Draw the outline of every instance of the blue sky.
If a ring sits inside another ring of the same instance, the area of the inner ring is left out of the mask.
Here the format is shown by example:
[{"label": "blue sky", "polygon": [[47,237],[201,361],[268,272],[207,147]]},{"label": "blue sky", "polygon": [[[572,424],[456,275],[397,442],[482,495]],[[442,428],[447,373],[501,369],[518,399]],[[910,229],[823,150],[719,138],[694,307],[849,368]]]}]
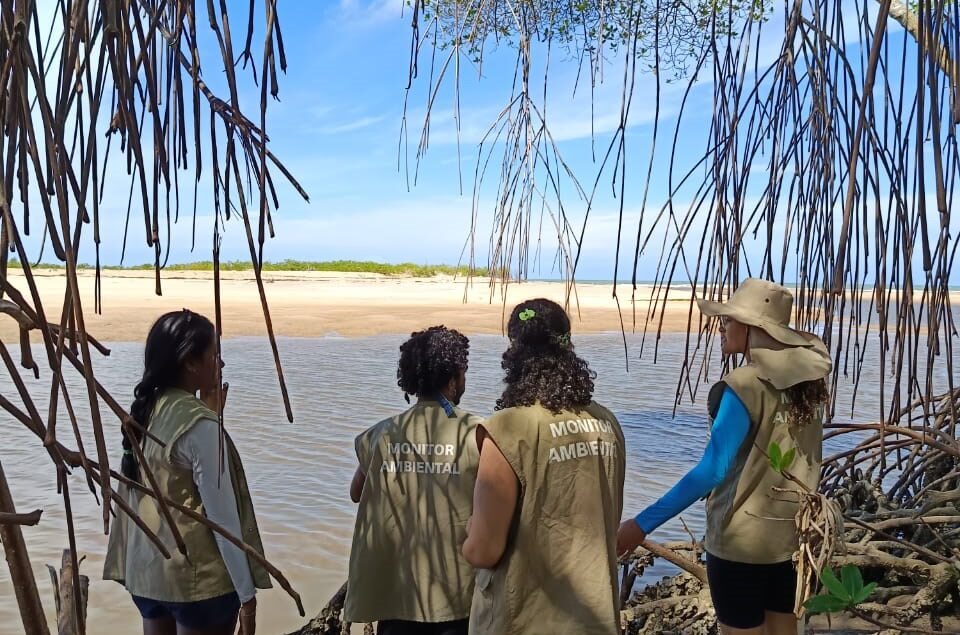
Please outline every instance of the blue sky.
[{"label": "blue sky", "polygon": [[[267,126],[274,153],[286,164],[311,196],[308,205],[288,185],[280,187],[281,207],[274,217],[277,235],[266,247],[266,260],[365,259],[390,262],[455,263],[460,260],[471,223],[473,177],[478,143],[507,100],[514,71],[515,52],[507,47],[488,53],[481,77],[474,66],[465,63],[461,69],[459,149],[453,115],[455,103],[450,81],[438,94],[431,121],[429,149],[419,167],[415,184],[412,174],[427,94],[428,55],[421,61],[421,76],[409,96],[408,121],[410,175],[400,151],[410,45],[410,13],[401,0],[317,0],[282,3],[279,8],[289,68],[280,79],[280,101],[269,104]],[[622,61],[612,59],[602,82],[591,91],[576,64],[554,51],[548,100],[550,127],[563,156],[587,188],[593,183],[603,154],[619,119],[623,72]],[[627,190],[624,227],[628,237],[621,252],[621,268],[625,262],[629,273],[652,134],[654,77],[642,72],[637,77],[627,141]],[[620,201],[611,192],[611,174],[602,175],[583,245],[578,279],[612,279]],[[677,165],[691,165],[703,154],[712,108],[713,87],[705,80],[691,90],[677,151]],[[210,182],[204,178],[199,187],[197,247],[190,252],[190,212],[174,227],[170,262],[208,260],[212,224]],[[663,85],[660,138],[648,207],[657,210],[666,198],[666,169],[676,117],[686,84]],[[119,264],[127,194],[126,175],[108,185],[104,211],[102,263]],[[494,190],[488,186],[480,192],[477,241],[478,264],[485,266]],[[547,223],[539,257],[529,272],[530,277],[556,278],[556,242]],[[152,250],[145,245],[140,215],[134,214],[124,264],[152,262]],[[230,222],[223,241],[222,258],[240,260],[249,258],[242,223]],[[772,63],[782,39],[782,23],[776,18],[767,24],[758,59]],[[207,34],[203,59],[205,81],[218,88],[218,52]],[[249,115],[257,114],[259,91],[244,73],[241,100]],[[658,244],[640,258],[638,278],[652,279],[660,253]],[[565,185],[567,213],[578,223],[587,206]],[[234,37],[240,39],[245,25],[245,11],[234,12]],[[199,27],[208,34],[204,5],[197,6]],[[92,245],[83,246],[81,261],[93,262]],[[540,48],[533,72],[542,72],[545,59]],[[184,204],[192,198],[192,186],[180,194]],[[495,184],[498,174],[495,166],[488,178]],[[30,243],[35,254],[38,243],[36,235]],[[111,169],[122,170],[123,164],[116,161]],[[243,10],[247,2],[230,2]]]},{"label": "blue sky", "polygon": [[[401,0],[321,0],[281,4],[279,9],[289,67],[280,80],[280,100],[269,104],[267,126],[273,152],[286,164],[310,195],[310,203],[304,203],[290,186],[280,186],[281,207],[274,217],[277,236],[266,246],[265,259],[365,259],[394,262],[453,263],[460,261],[471,224],[473,174],[479,141],[507,100],[516,52],[506,47],[487,56],[481,77],[473,65],[462,68],[459,149],[453,115],[454,93],[449,83],[438,95],[431,122],[430,144],[414,181],[415,155],[425,111],[426,83],[422,77],[411,92],[408,113],[410,175],[399,153],[410,49],[410,11]],[[594,113],[591,125],[589,85],[582,80],[576,92],[577,65],[555,57],[549,101],[551,128],[565,158],[586,184],[592,183],[598,165],[593,154],[602,154],[619,119],[623,67],[614,63],[607,70],[609,79],[594,90]],[[618,203],[609,193],[599,195],[583,245],[580,279],[612,278]],[[172,230],[171,263],[210,259],[212,194],[206,177],[199,186],[197,246],[191,253],[191,221],[188,210]],[[108,184],[103,210],[101,262],[119,265],[128,191],[126,173]],[[631,159],[638,162],[651,133],[652,100],[636,100],[629,134]],[[153,262],[152,249],[145,244],[139,211],[132,216],[124,265]],[[205,6],[197,6],[201,37],[205,37],[204,80],[218,88],[218,52],[206,26]],[[242,224],[232,221],[225,234],[221,257],[241,260],[249,258]],[[481,201],[477,240],[478,264],[485,265],[492,202],[489,191]],[[529,272],[532,277],[555,277],[555,241],[548,226],[538,265]],[[257,113],[259,90],[242,74],[241,101],[250,116]],[[675,109],[684,86],[668,87],[663,111]],[[582,218],[586,206],[573,195],[565,202],[574,219]],[[93,262],[91,232],[87,231],[80,261]],[[234,13],[234,38],[241,38],[246,12]],[[645,74],[638,79],[638,91],[653,93],[653,78]],[[712,90],[707,86],[696,90],[707,114]],[[182,205],[192,198],[192,184],[184,178],[181,196]],[[39,237],[36,231],[28,244],[33,255],[39,252]],[[111,170],[125,170],[117,151]],[[652,256],[645,264],[650,277],[657,260]],[[609,192],[609,177],[600,186]],[[52,258],[48,248],[43,260]]]}]

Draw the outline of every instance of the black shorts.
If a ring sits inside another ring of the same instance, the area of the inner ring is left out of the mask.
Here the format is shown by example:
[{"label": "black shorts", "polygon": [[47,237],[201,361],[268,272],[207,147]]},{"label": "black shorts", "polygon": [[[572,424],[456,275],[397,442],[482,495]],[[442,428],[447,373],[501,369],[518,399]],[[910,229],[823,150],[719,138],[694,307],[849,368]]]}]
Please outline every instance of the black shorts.
[{"label": "black shorts", "polygon": [[237,619],[241,604],[237,593],[233,592],[225,595],[201,601],[185,603],[158,601],[136,596],[132,596],[134,602],[144,619],[161,619],[172,618],[177,624],[191,629],[200,630],[221,626]]},{"label": "black shorts", "polygon": [[386,620],[378,622],[377,635],[467,635],[469,619],[463,619],[454,621],[432,623],[397,620]]},{"label": "black shorts", "polygon": [[755,628],[764,624],[766,612],[792,614],[794,608],[797,579],[796,571],[792,561],[762,565],[734,562],[715,557],[707,553],[707,575],[713,603],[719,623],[729,627],[743,629]]}]

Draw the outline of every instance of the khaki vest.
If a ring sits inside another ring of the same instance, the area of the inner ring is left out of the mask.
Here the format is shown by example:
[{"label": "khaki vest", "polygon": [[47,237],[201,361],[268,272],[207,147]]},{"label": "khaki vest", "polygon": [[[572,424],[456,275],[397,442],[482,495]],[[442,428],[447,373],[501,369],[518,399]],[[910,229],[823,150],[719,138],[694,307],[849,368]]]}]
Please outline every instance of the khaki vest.
[{"label": "khaki vest", "polygon": [[[195,602],[231,593],[235,590],[211,530],[174,509],[169,510],[186,545],[189,560],[178,551],[171,531],[153,497],[128,492],[128,500],[146,525],[159,536],[171,554],[171,559],[165,559],[148,537],[120,510],[110,533],[103,578],[120,582],[132,595],[165,602]],[[177,440],[201,419],[217,419],[217,415],[193,395],[179,389],[170,389],[160,396],[153,410],[148,427],[150,433],[164,443],[165,447],[146,437],[143,446],[144,458],[156,479],[161,495],[202,515],[204,510],[191,470],[172,464],[171,453]],[[235,491],[244,542],[262,555],[263,548],[243,467],[232,439],[225,435],[225,453]],[[272,587],[269,575],[257,562],[249,561],[255,586],[262,589]]]},{"label": "khaki vest", "polygon": [[812,490],[818,488],[822,458],[822,407],[811,423],[802,426],[795,423],[785,391],[778,390],[758,377],[755,366],[747,365],[732,371],[711,391],[715,396],[724,385],[729,386],[745,405],[751,420],[750,431],[726,480],[712,492],[707,502],[707,527],[705,545],[708,552],[722,559],[751,564],[773,564],[790,560],[799,546],[794,518],[800,505],[796,495],[775,492],[774,488],[798,490],[798,486],[773,470],[765,453],[771,442],[776,442],[784,453],[796,447],[796,458],[788,471]]},{"label": "khaki vest", "polygon": [[460,553],[472,507],[472,499],[479,459],[475,429],[481,419],[456,408],[451,418],[437,401],[422,400],[407,411],[373,426],[355,439],[358,461],[366,476],[357,515],[349,566],[349,582],[345,605],[345,620],[356,623],[393,619],[421,622],[442,622],[467,618],[473,591],[473,570]]},{"label": "khaki vest", "polygon": [[479,569],[470,620],[470,635],[620,635],[616,535],[622,511],[625,468],[625,442],[618,420],[606,409],[593,403],[583,411],[554,414],[539,405],[504,409],[482,424],[514,470],[520,485],[518,505],[503,556],[494,570]]}]

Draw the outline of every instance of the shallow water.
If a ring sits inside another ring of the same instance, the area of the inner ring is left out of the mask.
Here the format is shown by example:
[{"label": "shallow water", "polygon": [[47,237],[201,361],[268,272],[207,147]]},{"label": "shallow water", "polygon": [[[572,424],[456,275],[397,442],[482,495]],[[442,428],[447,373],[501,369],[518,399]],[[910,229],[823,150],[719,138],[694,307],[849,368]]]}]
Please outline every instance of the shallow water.
[{"label": "shallow water", "polygon": [[[281,354],[297,423],[286,423],[268,343],[260,338],[226,340],[224,376],[231,385],[226,417],[244,460],[269,560],[279,567],[301,595],[309,618],[316,614],[345,579],[355,509],[348,496],[349,482],[356,464],[352,440],[363,429],[407,407],[394,379],[400,336],[361,338],[280,339]],[[630,372],[626,371],[623,340],[619,334],[577,336],[578,351],[598,374],[596,399],[616,413],[624,429],[628,459],[625,514],[632,514],[664,493],[699,457],[705,442],[704,389],[692,405],[688,399],[671,415],[686,335],[663,335],[657,364],[653,366],[651,345],[640,360],[640,336],[628,336]],[[19,510],[44,509],[42,523],[24,532],[48,616],[54,610],[50,583],[44,565],[58,563],[67,541],[63,503],[56,493],[56,476],[39,441],[5,413],[0,457]],[[120,585],[99,580],[105,547],[100,511],[79,474],[70,478],[79,550],[86,558],[81,571],[91,577],[88,633],[138,634],[140,617]],[[488,415],[502,384],[499,357],[506,340],[496,336],[471,337],[472,348],[464,408]],[[128,403],[142,363],[142,344],[115,343],[110,356],[94,361],[100,381],[124,404]],[[307,621],[297,615],[293,602],[282,590],[274,589],[259,595],[260,632],[272,634],[291,631]],[[879,418],[879,371],[868,364],[853,417],[860,422]],[[0,635],[23,632],[7,569],[0,565]],[[26,380],[40,410],[45,413],[49,375],[36,382],[27,373]],[[80,379],[75,375],[68,378],[81,421],[89,422]],[[680,522],[674,520],[655,534],[662,542],[688,537]],[[703,506],[699,503],[682,516],[698,536],[703,528]],[[116,421],[104,413],[109,429],[108,447],[115,462],[120,456]],[[850,416],[850,385],[841,382],[838,410]],[[671,565],[659,565],[647,573],[650,580],[673,572]],[[60,420],[60,436],[69,434],[69,422]],[[92,453],[92,435],[86,428],[87,451]],[[721,370],[718,362],[713,361],[712,378]],[[4,384],[3,393],[10,395],[13,387]]]}]

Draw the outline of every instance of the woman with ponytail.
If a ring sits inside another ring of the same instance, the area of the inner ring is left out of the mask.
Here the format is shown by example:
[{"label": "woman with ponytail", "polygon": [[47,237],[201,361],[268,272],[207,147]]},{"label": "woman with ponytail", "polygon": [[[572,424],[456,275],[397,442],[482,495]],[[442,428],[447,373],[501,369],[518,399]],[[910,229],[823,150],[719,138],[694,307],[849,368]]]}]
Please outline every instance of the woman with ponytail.
[{"label": "woman with ponytail", "polygon": [[480,459],[473,501],[473,513],[462,550],[466,559],[478,569],[469,626],[470,634],[620,635],[615,545],[616,533],[622,509],[625,466],[624,441],[619,423],[610,411],[592,400],[595,375],[575,352],[571,341],[570,321],[564,310],[551,300],[537,299],[518,304],[512,312],[507,327],[510,344],[502,358],[506,387],[491,418],[476,428]]},{"label": "woman with ponytail", "polygon": [[[262,554],[263,548],[240,457],[229,435],[224,433],[222,465],[219,422],[229,386],[220,383],[221,367],[214,325],[204,316],[185,309],[160,316],[151,329],[145,346],[143,375],[135,389],[131,415],[150,436],[129,429],[123,440],[122,474],[135,482],[144,482],[137,456],[142,455],[158,487],[157,495],[205,516]],[[172,518],[186,546],[186,557],[178,551],[174,535],[152,496],[130,492],[128,497],[142,519],[165,544],[172,557],[166,560],[146,535],[122,515],[111,531],[103,577],[122,583],[130,593],[142,617],[144,635],[233,635],[239,619],[242,635],[255,633],[256,589],[271,587],[267,572],[227,539],[171,507]]]}]

